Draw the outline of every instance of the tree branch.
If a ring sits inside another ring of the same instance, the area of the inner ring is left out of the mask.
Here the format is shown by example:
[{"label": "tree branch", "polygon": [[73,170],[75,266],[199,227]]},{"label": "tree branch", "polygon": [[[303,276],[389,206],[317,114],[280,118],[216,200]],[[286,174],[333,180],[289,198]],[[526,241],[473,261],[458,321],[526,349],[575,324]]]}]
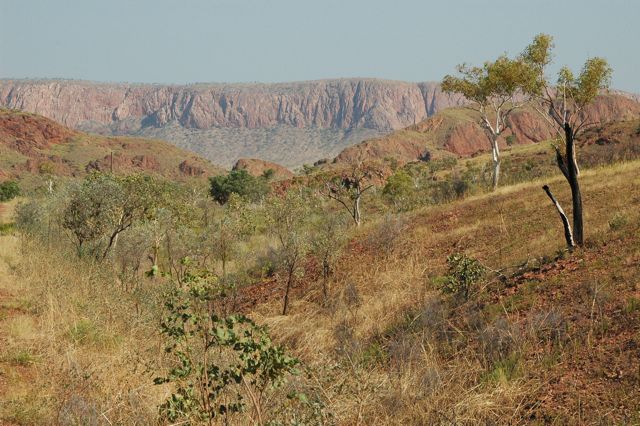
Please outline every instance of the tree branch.
[{"label": "tree branch", "polygon": [[561,219],[563,223],[565,238],[567,244],[570,249],[574,249],[575,245],[571,228],[569,221],[565,213],[560,204],[554,196],[551,191],[548,185],[544,185],[542,188],[551,200],[559,214]]},{"label": "tree branch", "polygon": [[565,164],[564,158],[559,148],[554,144],[551,145],[555,148],[556,155],[556,159],[558,166],[566,179],[569,180],[569,175],[566,163]]}]

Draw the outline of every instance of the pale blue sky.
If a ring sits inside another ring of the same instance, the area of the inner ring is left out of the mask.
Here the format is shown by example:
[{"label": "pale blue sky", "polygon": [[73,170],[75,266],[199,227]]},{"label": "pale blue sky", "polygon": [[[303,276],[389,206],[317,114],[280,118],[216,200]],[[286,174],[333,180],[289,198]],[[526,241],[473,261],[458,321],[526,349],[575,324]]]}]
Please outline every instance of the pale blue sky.
[{"label": "pale blue sky", "polygon": [[556,64],[579,68],[587,56],[604,56],[614,67],[613,86],[640,93],[640,0],[479,0],[435,1],[421,0],[96,0],[0,0],[0,78],[69,78],[110,81],[159,83],[285,81],[341,77],[372,77],[413,81],[438,80],[461,62],[479,63],[505,52],[516,54],[539,32],[551,33],[556,39]]}]

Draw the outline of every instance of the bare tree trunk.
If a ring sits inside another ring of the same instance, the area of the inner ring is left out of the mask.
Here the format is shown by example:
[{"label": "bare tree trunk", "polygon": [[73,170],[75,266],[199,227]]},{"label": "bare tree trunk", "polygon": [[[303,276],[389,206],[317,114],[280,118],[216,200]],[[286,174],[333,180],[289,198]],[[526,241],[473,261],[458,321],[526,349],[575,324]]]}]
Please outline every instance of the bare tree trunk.
[{"label": "bare tree trunk", "polygon": [[565,123],[564,127],[566,143],[566,157],[567,173],[566,177],[571,189],[573,213],[573,226],[575,245],[582,246],[584,242],[583,235],[583,214],[581,194],[578,178],[579,173],[576,159],[575,150],[574,133],[569,123]]},{"label": "bare tree trunk", "polygon": [[543,189],[551,200],[558,212],[563,223],[564,229],[565,238],[567,245],[569,249],[573,249],[575,246],[572,232],[570,224],[568,219],[565,213],[560,204],[554,196],[551,191],[548,185],[544,185]]},{"label": "bare tree trunk", "polygon": [[295,271],[295,266],[290,266],[288,269],[288,275],[283,306],[283,311],[282,315],[287,315],[288,309],[289,299],[289,295],[291,287],[293,282],[293,278]]},{"label": "bare tree trunk", "polygon": [[329,261],[325,258],[323,261],[323,306],[327,306],[326,305],[328,301],[328,280],[330,272],[330,266]]},{"label": "bare tree trunk", "polygon": [[500,155],[499,148],[497,140],[497,136],[493,136],[492,141],[492,150],[493,170],[492,187],[494,191],[497,189],[499,181],[500,167]]},{"label": "bare tree trunk", "polygon": [[356,225],[356,226],[360,226],[361,222],[360,206],[360,202],[361,194],[357,194],[355,199],[354,201],[353,218]]}]

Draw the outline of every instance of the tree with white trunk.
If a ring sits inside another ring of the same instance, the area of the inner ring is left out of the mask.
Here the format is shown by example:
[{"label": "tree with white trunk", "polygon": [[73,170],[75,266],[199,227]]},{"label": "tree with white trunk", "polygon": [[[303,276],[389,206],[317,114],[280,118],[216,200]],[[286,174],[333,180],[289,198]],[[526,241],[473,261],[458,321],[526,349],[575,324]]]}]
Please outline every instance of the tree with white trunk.
[{"label": "tree with white trunk", "polygon": [[361,202],[363,194],[374,187],[373,180],[382,176],[375,164],[359,161],[353,161],[347,165],[341,174],[333,176],[329,179],[325,181],[325,187],[322,193],[329,198],[336,201],[348,212],[356,226],[360,226],[362,221],[361,210]]},{"label": "tree with white trunk", "polygon": [[483,66],[475,67],[462,64],[457,67],[459,76],[446,75],[442,82],[442,91],[451,94],[460,94],[470,103],[466,106],[479,113],[479,123],[486,133],[491,145],[493,166],[492,186],[494,190],[498,187],[501,161],[498,141],[500,136],[508,127],[508,118],[513,111],[523,106],[526,98],[526,93],[530,92],[530,86],[535,80],[529,65],[520,58],[510,59],[505,54],[492,62],[485,62]]}]

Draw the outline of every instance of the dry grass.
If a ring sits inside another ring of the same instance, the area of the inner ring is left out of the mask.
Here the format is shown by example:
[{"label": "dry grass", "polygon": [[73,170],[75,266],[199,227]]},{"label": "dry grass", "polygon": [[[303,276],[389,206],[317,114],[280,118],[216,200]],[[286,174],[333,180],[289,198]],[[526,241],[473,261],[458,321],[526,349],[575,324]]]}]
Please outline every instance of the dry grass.
[{"label": "dry grass", "polygon": [[[638,384],[627,371],[627,357],[634,354],[616,346],[625,332],[637,340],[637,307],[630,295],[638,295],[640,161],[588,170],[582,175],[587,228],[587,248],[555,263],[550,260],[563,246],[561,225],[538,181],[502,188],[493,194],[474,197],[447,205],[423,209],[404,216],[405,231],[386,241],[384,253],[370,235],[384,235],[385,220],[369,223],[359,230],[338,264],[331,288],[331,304],[320,307],[320,283],[303,282],[287,316],[280,316],[280,299],[258,306],[252,316],[260,323],[268,323],[274,335],[304,361],[311,379],[337,424],[518,424],[534,421],[566,424],[589,410],[593,417],[581,421],[633,422],[633,409],[640,399],[629,390]],[[16,236],[0,236],[0,334],[4,348],[0,362],[0,420],[10,424],[80,423],[147,424],[156,422],[157,406],[168,390],[151,384],[162,362],[158,329],[161,287],[151,281],[134,293],[122,291],[110,271],[26,240],[22,246]],[[516,275],[505,283],[490,276],[484,287],[465,303],[441,295],[437,288],[438,277],[444,274],[446,255],[463,251],[479,259],[485,266],[511,275],[522,264],[524,271],[538,271],[535,279],[520,281]],[[619,381],[606,382],[590,373],[607,364],[598,360],[614,360],[624,374]],[[546,181],[570,212],[568,189],[559,176]],[[610,225],[614,215],[626,218],[614,227]],[[613,319],[628,328],[607,325]],[[558,400],[567,403],[564,412]]]},{"label": "dry grass", "polygon": [[0,364],[3,379],[0,383],[0,397],[5,401],[0,410],[0,419],[5,422],[21,424],[72,424],[88,422],[131,424],[147,424],[155,419],[157,405],[164,395],[164,390],[152,384],[152,368],[147,372],[147,367],[153,365],[161,351],[156,329],[158,311],[153,290],[145,295],[124,294],[114,287],[115,282],[97,267],[71,261],[64,254],[51,252],[28,241],[22,247],[16,237],[4,236],[0,238],[0,252],[17,254],[20,250],[19,264],[15,264],[18,256],[0,259],[3,319],[0,325],[4,347]]},{"label": "dry grass", "polygon": [[[562,229],[555,212],[541,189],[542,180],[502,188],[493,194],[474,197],[448,205],[421,210],[408,215],[408,230],[398,238],[389,256],[355,243],[341,261],[333,285],[333,306],[324,310],[311,302],[317,299],[316,290],[310,290],[302,300],[294,302],[289,317],[277,316],[278,302],[257,308],[259,320],[268,323],[278,336],[291,345],[302,359],[319,369],[334,411],[341,424],[426,424],[435,423],[476,424],[480,422],[518,423],[524,420],[531,407],[523,403],[544,385],[536,378],[519,378],[495,362],[486,364],[477,347],[477,330],[490,325],[491,318],[482,310],[469,309],[462,321],[471,322],[474,314],[479,316],[483,324],[462,324],[453,318],[456,308],[447,307],[450,332],[458,337],[443,338],[427,324],[416,327],[425,316],[434,315],[433,304],[444,303],[434,285],[434,277],[444,274],[444,260],[449,253],[465,251],[493,270],[506,270],[520,264],[539,265],[543,256],[552,257],[563,248]],[[614,214],[628,216],[628,222],[637,224],[640,187],[640,161],[587,170],[582,176],[588,246],[609,238],[609,224]],[[571,211],[568,187],[561,177],[546,179],[567,210]],[[530,353],[533,342],[521,341],[513,353]],[[357,302],[350,301],[344,291],[352,286],[357,294]],[[395,356],[393,348],[403,342],[408,347]],[[373,223],[360,232],[367,236],[379,224]],[[329,372],[325,371],[328,359],[338,365]],[[523,361],[517,361],[515,368],[526,369]],[[347,344],[352,353],[340,349]],[[425,389],[425,382],[432,383],[429,390]],[[498,313],[504,308],[497,304]]]}]

